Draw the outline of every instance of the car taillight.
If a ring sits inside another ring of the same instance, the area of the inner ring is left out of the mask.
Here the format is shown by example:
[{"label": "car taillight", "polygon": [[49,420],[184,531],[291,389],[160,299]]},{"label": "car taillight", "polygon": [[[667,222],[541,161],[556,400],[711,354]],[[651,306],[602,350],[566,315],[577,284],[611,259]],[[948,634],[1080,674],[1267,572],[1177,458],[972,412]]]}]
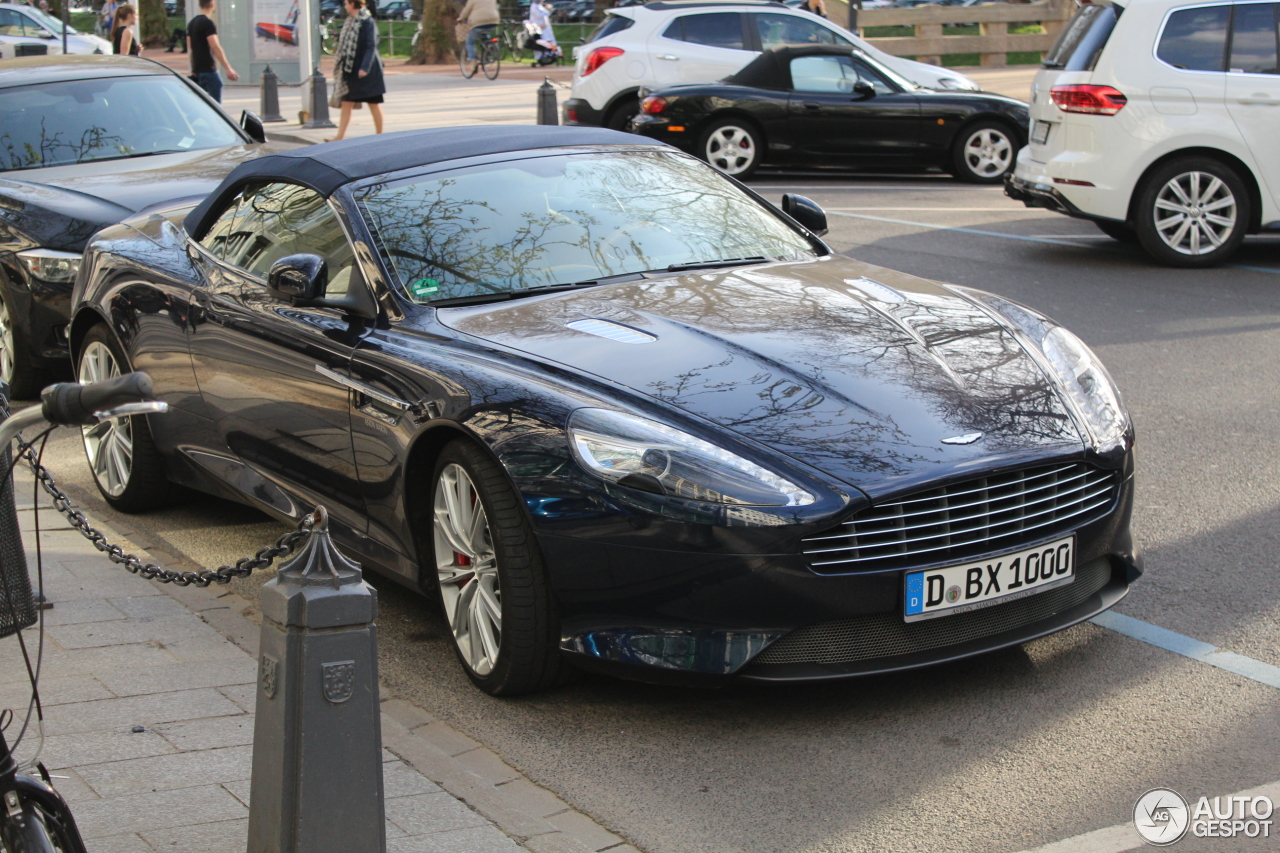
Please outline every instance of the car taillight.
[{"label": "car taillight", "polygon": [[590,52],[587,57],[582,73],[582,77],[588,76],[609,60],[625,53],[623,49],[615,47],[600,47]]},{"label": "car taillight", "polygon": [[658,115],[662,113],[668,105],[668,101],[664,98],[660,96],[649,96],[644,99],[641,104],[641,111],[649,115]]},{"label": "car taillight", "polygon": [[1127,99],[1125,95],[1110,86],[1086,84],[1073,84],[1051,87],[1050,96],[1054,103],[1064,112],[1106,115],[1115,115],[1126,105]]}]

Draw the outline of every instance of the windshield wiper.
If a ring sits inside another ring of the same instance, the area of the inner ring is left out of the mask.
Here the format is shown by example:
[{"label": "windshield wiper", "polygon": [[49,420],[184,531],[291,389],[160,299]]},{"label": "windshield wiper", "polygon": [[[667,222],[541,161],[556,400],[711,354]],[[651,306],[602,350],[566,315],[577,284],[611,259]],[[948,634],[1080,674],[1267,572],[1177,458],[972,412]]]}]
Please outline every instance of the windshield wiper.
[{"label": "windshield wiper", "polygon": [[600,283],[597,279],[581,282],[539,286],[510,291],[474,294],[465,296],[444,298],[431,301],[425,304],[435,307],[447,307],[463,305],[482,304],[518,299],[524,297],[594,286]]},{"label": "windshield wiper", "polygon": [[768,258],[761,256],[752,256],[741,258],[716,260],[678,264],[673,264],[667,267],[667,272],[677,272],[693,270],[723,268],[741,266],[764,263],[768,262]]}]

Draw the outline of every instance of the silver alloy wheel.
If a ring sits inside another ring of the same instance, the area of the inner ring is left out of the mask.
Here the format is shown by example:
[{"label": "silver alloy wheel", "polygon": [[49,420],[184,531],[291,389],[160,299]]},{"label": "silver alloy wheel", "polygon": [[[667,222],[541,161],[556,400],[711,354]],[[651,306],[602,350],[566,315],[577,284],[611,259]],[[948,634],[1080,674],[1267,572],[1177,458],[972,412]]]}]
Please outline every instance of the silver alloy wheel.
[{"label": "silver alloy wheel", "polygon": [[6,301],[0,300],[0,378],[7,383],[12,383],[15,363],[15,346],[13,330],[10,321],[10,317]]},{"label": "silver alloy wheel", "polygon": [[1214,251],[1230,238],[1236,226],[1237,218],[1237,202],[1230,188],[1218,177],[1208,172],[1193,171],[1174,176],[1161,188],[1154,202],[1153,220],[1156,231],[1165,244],[1181,254],[1196,256]]},{"label": "silver alloy wheel", "polygon": [[[128,486],[133,467],[133,445],[130,417],[120,417],[82,428],[84,445],[90,467],[100,488],[111,497],[119,497]],[[101,342],[91,341],[81,356],[78,379],[81,384],[88,384],[113,378],[122,374],[120,368],[110,349]]]},{"label": "silver alloy wheel", "polygon": [[996,128],[986,127],[975,132],[966,141],[963,152],[966,167],[974,174],[983,178],[993,178],[1005,174],[1011,167],[1014,155],[1014,147],[1006,133]]},{"label": "silver alloy wheel", "polygon": [[450,463],[441,471],[434,497],[434,541],[439,583],[446,613],[457,647],[472,670],[482,678],[492,672],[498,660],[502,626],[501,598],[498,572],[491,531],[484,508],[472,480],[460,465]]},{"label": "silver alloy wheel", "polygon": [[706,160],[718,170],[730,175],[738,175],[748,170],[754,163],[758,155],[754,141],[747,131],[737,126],[728,125],[715,129],[709,136],[706,143]]}]

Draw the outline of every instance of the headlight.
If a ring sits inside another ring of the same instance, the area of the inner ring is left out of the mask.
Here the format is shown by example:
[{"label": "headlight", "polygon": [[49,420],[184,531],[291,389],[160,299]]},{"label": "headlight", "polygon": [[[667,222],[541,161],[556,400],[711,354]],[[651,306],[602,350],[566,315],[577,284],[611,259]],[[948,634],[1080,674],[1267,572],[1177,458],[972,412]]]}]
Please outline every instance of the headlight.
[{"label": "headlight", "polygon": [[80,254],[41,248],[18,252],[17,255],[30,276],[44,281],[56,283],[73,283],[77,274],[82,260]]},{"label": "headlight", "polygon": [[652,420],[609,410],[591,408],[574,411],[569,423],[570,444],[577,459],[587,470],[607,480],[637,489],[691,500],[748,506],[799,506],[814,503],[814,496],[780,476],[722,448]]},{"label": "headlight", "polygon": [[1042,351],[1062,381],[1071,402],[1092,435],[1095,447],[1102,452],[1113,449],[1122,442],[1129,427],[1129,418],[1120,400],[1118,389],[1102,364],[1085,344],[1076,336],[1064,328],[1056,326],[1049,329],[1040,342]]}]

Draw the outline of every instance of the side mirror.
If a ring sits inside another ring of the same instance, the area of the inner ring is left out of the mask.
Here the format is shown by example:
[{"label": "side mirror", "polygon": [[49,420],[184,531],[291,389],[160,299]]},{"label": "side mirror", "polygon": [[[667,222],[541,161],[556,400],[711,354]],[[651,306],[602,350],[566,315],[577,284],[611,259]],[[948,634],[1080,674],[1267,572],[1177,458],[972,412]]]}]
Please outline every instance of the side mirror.
[{"label": "side mirror", "polygon": [[863,99],[871,98],[875,97],[876,93],[875,88],[870,84],[861,80],[854,82],[853,90],[854,94]]},{"label": "side mirror", "polygon": [[783,194],[781,202],[781,208],[784,213],[817,236],[822,236],[828,232],[828,227],[826,214],[818,204],[805,196],[790,194]]},{"label": "side mirror", "polygon": [[273,264],[268,273],[268,288],[277,298],[294,303],[301,301],[306,302],[323,298],[328,278],[326,261],[317,255],[299,254],[285,257]]},{"label": "side mirror", "polygon": [[241,114],[240,125],[245,132],[255,141],[259,143],[266,143],[266,134],[264,125],[261,119],[255,114],[245,109]]}]

